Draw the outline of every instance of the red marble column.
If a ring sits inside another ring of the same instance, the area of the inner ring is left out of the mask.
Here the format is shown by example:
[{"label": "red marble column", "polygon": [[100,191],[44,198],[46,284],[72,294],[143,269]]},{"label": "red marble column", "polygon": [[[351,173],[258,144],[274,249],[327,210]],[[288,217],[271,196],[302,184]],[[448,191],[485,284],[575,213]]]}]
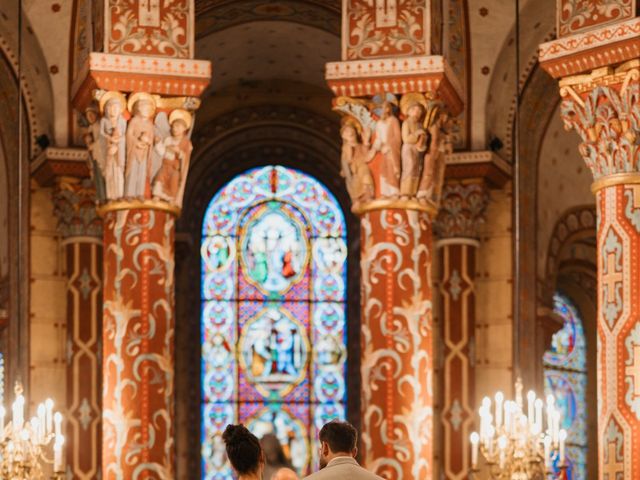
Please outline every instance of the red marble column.
[{"label": "red marble column", "polygon": [[[101,355],[102,305],[102,222],[96,213],[95,198],[95,189],[92,182],[87,178],[58,177],[54,191],[55,214],[58,218],[58,230],[61,235],[66,258],[67,290],[67,306],[66,323],[68,339],[67,344],[67,383],[65,437],[67,470],[76,479],[92,480],[99,475],[101,459],[101,413],[102,391]],[[83,151],[66,149],[74,154]]]},{"label": "red marble column", "polygon": [[137,208],[133,204],[126,209],[106,211],[104,219],[104,280],[103,357],[104,388],[103,393],[103,479],[145,478],[162,479],[173,478],[174,450],[173,432],[174,358],[174,285],[173,280],[174,258],[174,212],[151,208]]},{"label": "red marble column", "polygon": [[361,221],[362,319],[361,333],[362,351],[362,447],[366,466],[384,478],[395,479],[431,478],[433,449],[433,385],[432,284],[431,280],[432,242],[431,220],[429,214],[421,211],[400,209],[381,209],[364,214]]},{"label": "red marble column", "polygon": [[598,269],[598,444],[599,478],[603,480],[630,480],[640,478],[640,322],[640,178],[640,149],[637,142],[640,137],[640,17],[557,40],[540,46],[542,67],[555,77],[562,77],[560,92],[563,99],[561,113],[566,127],[577,132],[582,140],[579,150],[594,177],[592,189],[595,193],[598,213],[597,235]]},{"label": "red marble column", "polygon": [[442,440],[442,476],[449,480],[459,480],[466,479],[471,466],[469,436],[474,429],[475,391],[474,345],[475,331],[475,297],[476,253],[479,246],[478,227],[483,220],[488,197],[484,185],[478,181],[471,183],[449,182],[445,184],[436,226],[438,241],[440,307],[439,311],[440,337],[442,344],[443,361],[440,385],[442,410],[441,414]]}]

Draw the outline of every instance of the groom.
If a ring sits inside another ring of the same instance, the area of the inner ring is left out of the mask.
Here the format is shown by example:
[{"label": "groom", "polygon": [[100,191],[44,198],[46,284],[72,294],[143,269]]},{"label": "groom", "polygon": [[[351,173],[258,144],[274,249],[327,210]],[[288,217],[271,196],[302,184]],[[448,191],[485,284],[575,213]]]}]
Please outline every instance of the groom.
[{"label": "groom", "polygon": [[383,480],[382,478],[369,472],[360,466],[355,459],[357,452],[357,431],[350,423],[334,420],[323,426],[319,433],[319,439],[321,443],[320,452],[320,471],[307,477],[306,480],[340,480],[344,479],[355,480]]}]

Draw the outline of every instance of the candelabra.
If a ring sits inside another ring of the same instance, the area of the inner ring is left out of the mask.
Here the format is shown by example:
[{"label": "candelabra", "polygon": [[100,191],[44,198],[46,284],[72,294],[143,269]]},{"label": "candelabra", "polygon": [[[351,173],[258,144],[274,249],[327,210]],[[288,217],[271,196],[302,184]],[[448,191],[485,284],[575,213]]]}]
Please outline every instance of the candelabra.
[{"label": "candelabra", "polygon": [[61,480],[65,477],[62,456],[62,449],[64,438],[61,433],[62,415],[58,412],[53,413],[53,401],[48,399],[37,407],[37,415],[26,422],[24,417],[25,405],[25,399],[21,385],[16,382],[15,391],[15,400],[12,406],[12,420],[5,424],[6,409],[0,405],[0,480],[41,480],[45,478],[46,465],[53,465],[53,471],[52,480]]},{"label": "candelabra", "polygon": [[[480,420],[480,432],[473,432],[470,437],[471,450],[472,477],[479,473],[478,460],[480,452],[484,458],[489,478],[496,480],[532,480],[563,479],[566,466],[565,446],[568,432],[560,428],[561,420],[561,411],[556,407],[554,397],[550,394],[546,400],[546,412],[542,412],[545,406],[543,400],[536,397],[535,392],[529,391],[527,395],[527,409],[525,415],[522,383],[519,378],[515,386],[515,401],[505,400],[503,392],[496,392],[494,406],[489,397],[485,397],[479,410]],[[556,467],[560,474],[553,473],[552,460],[555,456],[558,460]],[[543,431],[543,424],[546,417],[547,428]]]}]

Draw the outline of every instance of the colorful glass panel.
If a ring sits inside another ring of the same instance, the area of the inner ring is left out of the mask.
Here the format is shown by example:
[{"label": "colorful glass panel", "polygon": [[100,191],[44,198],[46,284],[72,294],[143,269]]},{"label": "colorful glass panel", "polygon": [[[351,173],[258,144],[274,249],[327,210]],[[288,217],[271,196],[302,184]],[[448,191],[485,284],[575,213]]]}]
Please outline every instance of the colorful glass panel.
[{"label": "colorful glass panel", "polygon": [[278,166],[269,166],[251,170],[234,178],[213,197],[204,218],[201,250],[202,268],[202,468],[204,480],[228,480],[233,476],[225,456],[221,435],[227,424],[242,422],[259,437],[269,432],[277,435],[300,474],[306,474],[317,461],[317,434],[322,425],[333,418],[345,418],[346,386],[346,261],[347,257],[346,230],[343,213],[333,195],[315,179],[296,170]]},{"label": "colorful glass panel", "polygon": [[586,480],[587,438],[587,413],[586,396],[587,386],[586,363],[586,342],[582,323],[576,308],[567,297],[558,294],[554,295],[554,311],[564,319],[563,327],[553,335],[550,348],[543,356],[545,395],[553,394],[562,413],[562,427],[568,431],[568,442],[567,455],[568,461],[567,480]]}]

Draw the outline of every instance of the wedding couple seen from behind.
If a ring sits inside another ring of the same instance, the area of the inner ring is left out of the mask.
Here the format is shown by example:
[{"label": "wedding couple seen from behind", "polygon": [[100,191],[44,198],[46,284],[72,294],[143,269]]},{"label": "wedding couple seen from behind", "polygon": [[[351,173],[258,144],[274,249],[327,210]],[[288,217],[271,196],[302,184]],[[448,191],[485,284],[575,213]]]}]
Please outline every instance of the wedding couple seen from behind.
[{"label": "wedding couple seen from behind", "polygon": [[[320,470],[304,478],[308,480],[383,480],[375,475],[360,467],[355,458],[357,451],[357,431],[350,423],[334,420],[324,425],[319,433],[320,447]],[[258,438],[251,433],[247,428],[241,425],[228,425],[223,435],[227,455],[234,470],[238,476],[238,480],[263,480],[263,476],[266,460]],[[275,473],[271,480],[298,480],[297,475],[292,469],[282,468]]]}]

